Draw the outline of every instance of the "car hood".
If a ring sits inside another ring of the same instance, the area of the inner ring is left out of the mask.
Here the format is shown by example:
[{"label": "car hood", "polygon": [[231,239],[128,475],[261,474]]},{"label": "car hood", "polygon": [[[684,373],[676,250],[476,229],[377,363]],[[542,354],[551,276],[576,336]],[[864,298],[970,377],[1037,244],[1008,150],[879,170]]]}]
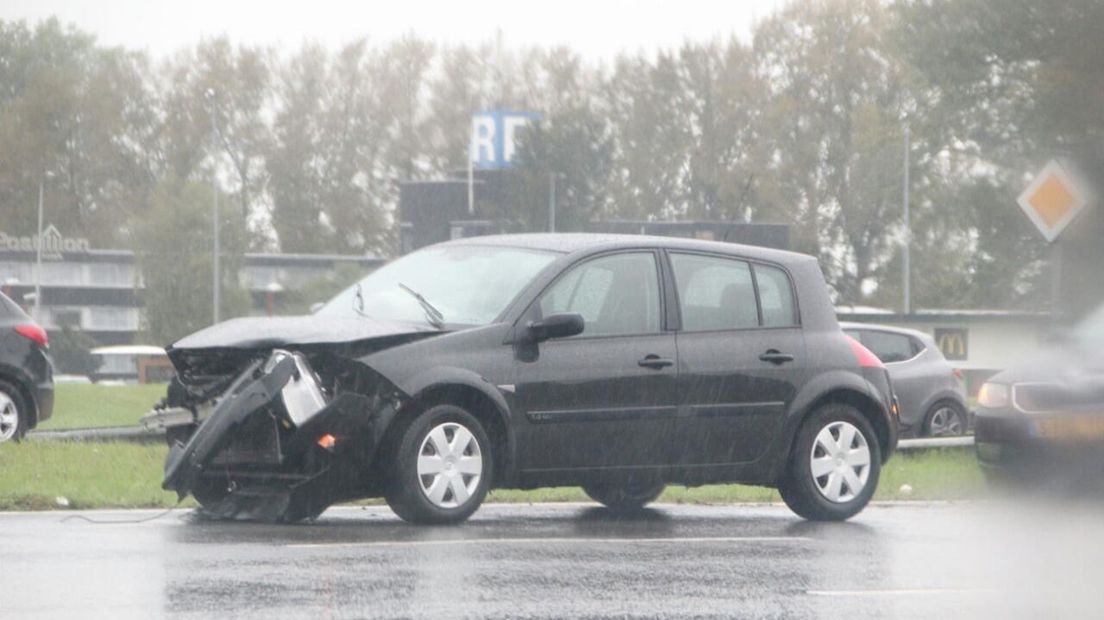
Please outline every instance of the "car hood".
[{"label": "car hood", "polygon": [[1086,346],[1079,343],[1061,343],[1048,345],[1034,351],[1029,358],[1024,359],[991,377],[991,381],[1008,384],[1026,382],[1057,382],[1062,383],[1077,382],[1088,377],[1104,377],[1104,355],[1095,347]]},{"label": "car hood", "polygon": [[432,327],[397,321],[380,320],[367,317],[324,317],[316,315],[287,317],[247,317],[228,320],[203,329],[181,339],[168,348],[169,352],[208,349],[265,349],[298,345],[302,346],[347,343],[400,336],[421,334],[438,331]]},{"label": "car hood", "polygon": [[1035,352],[1030,359],[1021,362],[991,377],[990,382],[1009,385],[1016,384],[1019,395],[1034,409],[1060,410],[1067,408],[1104,407],[1104,355],[1099,352],[1098,348],[1087,343],[1064,343],[1043,348]]}]

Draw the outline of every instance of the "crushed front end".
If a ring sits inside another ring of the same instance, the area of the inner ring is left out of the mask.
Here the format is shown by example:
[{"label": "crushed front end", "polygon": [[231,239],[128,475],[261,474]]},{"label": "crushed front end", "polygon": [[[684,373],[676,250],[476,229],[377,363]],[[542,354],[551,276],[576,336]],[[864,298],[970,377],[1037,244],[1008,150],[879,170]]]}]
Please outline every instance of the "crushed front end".
[{"label": "crushed front end", "polygon": [[403,397],[390,383],[361,364],[331,355],[315,355],[312,359],[302,352],[278,349],[269,354],[235,358],[239,371],[229,376],[217,372],[203,376],[194,372],[201,364],[178,365],[178,380],[171,386],[166,401],[142,420],[150,428],[165,428],[170,444],[162,486],[181,495],[193,494],[209,517],[291,522],[313,517],[338,500],[373,494],[372,466],[385,423],[403,405]]}]

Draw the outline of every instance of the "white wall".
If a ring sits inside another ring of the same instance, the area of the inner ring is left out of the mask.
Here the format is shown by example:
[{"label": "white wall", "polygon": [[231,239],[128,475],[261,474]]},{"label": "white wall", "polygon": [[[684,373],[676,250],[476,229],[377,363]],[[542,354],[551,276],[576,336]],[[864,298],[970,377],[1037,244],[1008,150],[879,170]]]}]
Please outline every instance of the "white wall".
[{"label": "white wall", "polygon": [[971,370],[1002,370],[1031,354],[1042,344],[1046,331],[1046,322],[1038,317],[1015,318],[971,316],[967,317],[911,315],[906,318],[893,314],[876,320],[870,317],[854,318],[842,313],[839,319],[859,323],[874,323],[917,330],[932,335],[935,328],[965,329],[967,333],[967,360],[951,360],[954,367]]}]

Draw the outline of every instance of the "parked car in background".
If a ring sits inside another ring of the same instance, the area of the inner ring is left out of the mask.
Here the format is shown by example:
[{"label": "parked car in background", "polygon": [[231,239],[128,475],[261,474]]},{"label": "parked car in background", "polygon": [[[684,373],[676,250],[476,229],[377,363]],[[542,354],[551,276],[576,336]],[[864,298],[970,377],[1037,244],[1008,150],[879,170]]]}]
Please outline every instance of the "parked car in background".
[{"label": "parked car in background", "polygon": [[163,487],[195,498],[214,516],[294,521],[317,515],[334,501],[382,495],[401,518],[418,523],[453,523],[470,517],[491,487],[581,486],[589,496],[616,511],[637,510],[658,497],[666,484],[746,483],[778,488],[792,510],[810,520],[842,520],[860,512],[875,492],[881,466],[896,446],[897,421],[889,377],[880,360],[840,330],[818,263],[810,256],[725,243],[628,235],[540,234],[478,237],[429,246],[380,268],[307,317],[236,318],[176,341],[167,351],[178,373],[162,407],[143,418],[146,425],[166,428],[172,438]]},{"label": "parked car in background", "polygon": [[1100,306],[1075,327],[1056,335],[1054,340],[1030,357],[991,377],[979,390],[975,442],[979,464],[990,482],[1011,491],[1038,485],[1051,490],[1100,488],[1104,472],[1104,306]]},{"label": "parked car in background", "polygon": [[52,363],[47,353],[48,341],[46,331],[36,323],[13,301],[0,292],[0,443],[19,440],[29,431],[52,415],[54,399],[54,389],[52,375]]},{"label": "parked car in background", "polygon": [[841,326],[845,332],[858,340],[885,364],[893,383],[893,387],[899,401],[901,435],[926,437],[959,436],[968,432],[971,418],[962,376],[944,357],[932,337],[920,331],[880,325],[843,322]]}]

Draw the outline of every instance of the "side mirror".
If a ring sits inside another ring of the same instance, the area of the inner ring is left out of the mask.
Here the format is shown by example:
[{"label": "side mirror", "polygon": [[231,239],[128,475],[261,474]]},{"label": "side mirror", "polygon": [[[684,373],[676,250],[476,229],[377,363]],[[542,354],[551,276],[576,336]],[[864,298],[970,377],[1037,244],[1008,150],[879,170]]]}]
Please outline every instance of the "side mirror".
[{"label": "side mirror", "polygon": [[529,322],[527,329],[530,338],[537,342],[551,339],[568,337],[583,333],[585,326],[585,322],[582,316],[576,313],[557,313],[548,316],[541,320]]}]

